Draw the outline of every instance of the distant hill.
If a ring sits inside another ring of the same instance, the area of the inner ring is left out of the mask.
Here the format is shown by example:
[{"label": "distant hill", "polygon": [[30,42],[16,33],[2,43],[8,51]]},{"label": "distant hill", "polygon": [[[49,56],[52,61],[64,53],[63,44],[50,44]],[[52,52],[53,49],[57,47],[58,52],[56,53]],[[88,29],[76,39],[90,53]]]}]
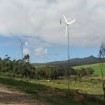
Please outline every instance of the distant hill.
[{"label": "distant hill", "polygon": [[[75,66],[88,64],[92,64],[99,63],[99,59],[98,58],[93,56],[92,54],[91,56],[83,58],[76,58],[69,60],[71,66]],[[68,60],[64,61],[57,61],[45,63],[39,64],[34,64],[37,65],[56,65],[63,66],[68,64]]]}]

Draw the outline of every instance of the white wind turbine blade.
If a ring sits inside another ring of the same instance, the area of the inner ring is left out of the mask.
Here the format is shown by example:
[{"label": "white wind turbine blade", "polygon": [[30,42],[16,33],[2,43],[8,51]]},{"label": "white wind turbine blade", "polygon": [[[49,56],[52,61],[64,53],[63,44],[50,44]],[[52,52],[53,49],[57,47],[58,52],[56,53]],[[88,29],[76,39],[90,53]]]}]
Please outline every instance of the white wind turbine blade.
[{"label": "white wind turbine blade", "polygon": [[75,22],[77,20],[74,20],[68,23],[69,25]]},{"label": "white wind turbine blade", "polygon": [[65,16],[63,14],[63,16],[65,20],[67,24],[68,22]]},{"label": "white wind turbine blade", "polygon": [[22,45],[22,42],[20,38],[19,39],[20,45]]},{"label": "white wind turbine blade", "polygon": [[65,37],[67,36],[67,27],[66,25]]},{"label": "white wind turbine blade", "polygon": [[28,45],[27,41],[26,44],[25,42],[26,46]]}]

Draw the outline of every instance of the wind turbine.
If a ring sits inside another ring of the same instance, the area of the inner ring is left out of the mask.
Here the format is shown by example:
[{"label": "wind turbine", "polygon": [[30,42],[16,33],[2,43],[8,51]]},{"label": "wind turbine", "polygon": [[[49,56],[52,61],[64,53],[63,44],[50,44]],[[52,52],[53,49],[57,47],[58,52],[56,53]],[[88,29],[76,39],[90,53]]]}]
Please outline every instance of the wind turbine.
[{"label": "wind turbine", "polygon": [[27,42],[23,42],[20,38],[17,39],[19,39],[22,52],[22,60],[24,55],[23,52],[24,54],[23,49],[24,43],[27,47],[28,43]]},{"label": "wind turbine", "polygon": [[60,24],[62,24],[62,23],[66,25],[65,38],[67,35],[67,31],[69,36],[69,25],[70,25],[76,21],[77,20],[73,20],[69,22],[68,21],[67,19],[64,14],[63,17],[65,21],[65,22],[60,19]]},{"label": "wind turbine", "polygon": [[[69,91],[69,81],[70,77],[68,76],[70,76],[69,72],[70,60],[70,50],[69,43],[70,45],[69,38],[69,25],[70,25],[76,21],[77,20],[73,20],[69,22],[68,22],[67,18],[63,15],[63,17],[65,21],[65,22],[60,19],[60,24],[62,24],[62,23],[66,25],[65,37],[66,37],[68,33],[68,68],[67,73],[68,85],[68,91]],[[69,93],[69,92],[68,92],[68,93]]]},{"label": "wind turbine", "polygon": [[24,42],[21,42],[23,41],[19,38],[21,48],[22,54],[22,60],[23,58],[23,48]]}]

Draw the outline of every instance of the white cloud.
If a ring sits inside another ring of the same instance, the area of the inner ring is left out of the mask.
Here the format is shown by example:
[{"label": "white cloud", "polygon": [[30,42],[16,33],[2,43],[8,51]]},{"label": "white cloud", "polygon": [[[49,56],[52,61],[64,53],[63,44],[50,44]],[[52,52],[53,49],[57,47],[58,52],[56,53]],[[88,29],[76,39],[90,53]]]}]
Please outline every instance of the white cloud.
[{"label": "white cloud", "polygon": [[29,49],[28,48],[24,48],[23,50],[23,54],[26,55],[30,53]]},{"label": "white cloud", "polygon": [[105,24],[105,1],[103,0],[0,0],[0,34],[6,35],[10,37],[11,33],[15,35],[19,35],[33,37],[40,37],[38,38],[42,41],[38,41],[46,44],[53,44],[62,45],[67,44],[67,41],[64,36],[65,32],[65,26],[60,27],[59,22],[59,18],[64,14],[68,17],[70,17],[70,20],[75,19],[78,21],[70,27],[70,41],[71,45],[76,46],[88,47],[100,45],[101,42],[105,40],[105,28],[104,30]]},{"label": "white cloud", "polygon": [[47,48],[41,47],[39,47],[35,49],[35,55],[40,56],[46,55],[48,52],[47,53]]}]

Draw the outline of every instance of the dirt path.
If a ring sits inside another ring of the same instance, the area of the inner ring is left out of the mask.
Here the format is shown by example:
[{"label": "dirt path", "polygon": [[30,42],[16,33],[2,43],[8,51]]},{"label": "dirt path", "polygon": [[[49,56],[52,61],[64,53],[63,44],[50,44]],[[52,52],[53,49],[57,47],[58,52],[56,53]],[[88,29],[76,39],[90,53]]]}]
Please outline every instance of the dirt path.
[{"label": "dirt path", "polygon": [[41,102],[40,102],[29,95],[21,91],[7,87],[7,86],[0,84],[0,105],[49,105],[47,104],[44,102],[45,103]]}]

